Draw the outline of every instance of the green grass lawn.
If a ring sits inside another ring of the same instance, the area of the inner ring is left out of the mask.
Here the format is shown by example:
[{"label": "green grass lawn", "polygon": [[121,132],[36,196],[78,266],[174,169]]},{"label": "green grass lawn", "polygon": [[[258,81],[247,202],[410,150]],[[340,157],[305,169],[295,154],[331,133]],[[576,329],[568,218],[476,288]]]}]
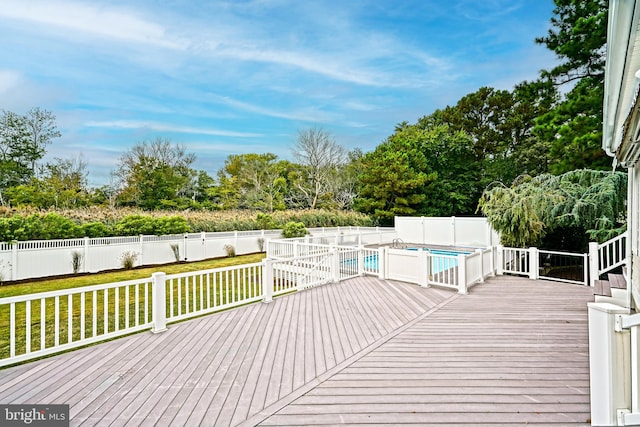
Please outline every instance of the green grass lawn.
[{"label": "green grass lawn", "polygon": [[36,280],[30,282],[0,286],[0,298],[43,292],[86,286],[124,281],[149,277],[155,272],[164,272],[168,274],[173,274],[231,266],[259,262],[265,257],[265,253],[260,253],[229,258],[219,258],[197,262],[174,264],[141,268],[104,273],[100,273],[71,277]]},{"label": "green grass lawn", "polygon": [[[171,274],[205,270],[237,265],[259,262],[264,258],[265,254],[253,254],[229,258],[225,258],[189,263],[176,264],[44,280],[0,286],[0,298],[139,279],[147,279],[155,272],[163,272]],[[145,300],[151,302],[151,286],[146,287],[142,285],[138,287],[132,286],[118,286],[118,297],[115,298],[115,289],[110,289],[106,305],[108,314],[105,319],[105,295],[103,291],[87,294],[85,298],[85,316],[84,321],[85,337],[116,331],[116,323],[121,330],[126,328],[125,319],[129,318],[129,325],[135,324],[136,318],[140,324],[150,320],[150,309],[145,313]],[[45,343],[44,348],[49,348],[55,344],[55,298],[48,298],[43,302],[36,300],[29,304],[23,303],[16,304],[16,355],[25,353],[28,344],[32,352],[42,348],[41,336],[44,335]],[[245,294],[250,294],[249,283],[253,277],[245,276],[232,277],[228,274],[222,274],[217,276],[215,285],[203,286],[202,279],[194,279],[188,283],[184,281],[167,283],[167,292],[172,289],[175,297],[174,316],[178,311],[177,293],[179,287],[184,301],[180,305],[182,312],[193,311],[193,306],[187,307],[184,297],[187,292],[191,294],[191,300],[197,308],[208,300],[210,305],[220,305],[242,299]],[[66,343],[71,335],[73,341],[81,340],[81,324],[80,295],[73,295],[70,314],[68,297],[60,297],[58,304],[60,325],[58,339],[59,343]],[[10,356],[10,316],[9,305],[1,305],[0,310],[0,359]],[[41,311],[43,304],[45,310],[43,334]],[[30,322],[27,326],[27,310],[30,310]],[[30,339],[27,345],[27,328],[30,329]],[[208,286],[211,296],[204,291]],[[169,303],[167,303],[167,315],[169,315]],[[115,311],[119,314],[116,322]],[[233,290],[228,286],[234,283]],[[136,306],[136,295],[139,301]]]}]

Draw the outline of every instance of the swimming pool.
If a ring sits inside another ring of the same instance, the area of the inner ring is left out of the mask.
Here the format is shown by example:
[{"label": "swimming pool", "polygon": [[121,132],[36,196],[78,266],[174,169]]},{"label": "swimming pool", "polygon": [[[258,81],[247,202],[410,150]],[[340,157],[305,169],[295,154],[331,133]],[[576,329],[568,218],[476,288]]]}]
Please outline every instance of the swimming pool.
[{"label": "swimming pool", "polygon": [[[429,266],[429,270],[432,274],[441,272],[458,266],[457,256],[461,254],[466,255],[472,253],[467,251],[458,251],[441,249],[423,248],[413,247],[415,248],[407,248],[404,250],[413,251],[417,251],[424,250],[433,255],[428,258],[430,264]],[[364,257],[364,269],[377,271],[379,269],[378,254],[375,254]],[[353,266],[358,264],[357,259],[350,259],[342,262],[344,265]]]}]

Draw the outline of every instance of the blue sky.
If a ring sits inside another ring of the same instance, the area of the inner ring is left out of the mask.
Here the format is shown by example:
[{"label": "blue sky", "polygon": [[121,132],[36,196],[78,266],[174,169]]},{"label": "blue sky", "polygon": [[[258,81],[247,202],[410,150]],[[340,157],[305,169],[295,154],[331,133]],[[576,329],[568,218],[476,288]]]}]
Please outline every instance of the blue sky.
[{"label": "blue sky", "polygon": [[289,160],[298,130],[318,126],[333,134],[337,142],[349,149],[371,150],[393,132],[395,125],[405,120],[411,123],[439,108],[455,104],[459,98],[485,85],[507,90],[520,81],[535,79],[540,69],[552,67],[557,61],[550,51],[534,43],[534,38],[547,33],[553,6],[552,0],[355,0],[351,1],[249,0],[208,1],[196,0],[139,1],[35,0],[3,0],[0,9],[0,38],[3,48],[0,57],[0,109],[23,113],[35,106],[54,112],[62,136],[49,145],[47,157],[75,158],[81,155],[89,166],[89,183],[94,186],[106,184],[122,153],[137,142],[163,136],[184,145],[199,158],[195,166],[214,175],[229,154],[270,152]]}]

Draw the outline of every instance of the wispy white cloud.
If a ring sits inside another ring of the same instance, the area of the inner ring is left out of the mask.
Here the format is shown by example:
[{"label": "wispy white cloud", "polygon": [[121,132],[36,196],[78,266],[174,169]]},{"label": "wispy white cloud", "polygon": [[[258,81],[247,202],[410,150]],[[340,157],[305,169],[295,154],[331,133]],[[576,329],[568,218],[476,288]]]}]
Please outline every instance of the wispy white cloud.
[{"label": "wispy white cloud", "polygon": [[21,77],[20,73],[14,70],[0,70],[0,93],[6,92],[16,87],[20,83]]},{"label": "wispy white cloud", "polygon": [[126,120],[116,120],[112,121],[89,121],[84,124],[88,127],[93,127],[117,129],[147,129],[156,131],[171,132],[190,134],[194,134],[229,137],[239,137],[250,138],[264,136],[259,133],[243,132],[239,132],[215,129],[206,129],[171,125],[160,123],[144,121]]},{"label": "wispy white cloud", "polygon": [[105,7],[100,5],[67,1],[33,0],[4,0],[0,12],[0,17],[54,26],[65,30],[125,41],[155,45],[176,49],[185,47],[184,43],[174,38],[168,38],[164,27],[156,23],[143,19],[135,13],[122,8]]},{"label": "wispy white cloud", "polygon": [[459,0],[456,5],[456,9],[460,15],[468,19],[480,21],[489,21],[509,14],[521,8],[522,6],[521,1],[507,0],[485,0],[481,1],[473,0]]},{"label": "wispy white cloud", "polygon": [[214,95],[210,95],[209,98],[214,101],[236,109],[265,116],[307,122],[319,122],[323,123],[335,120],[337,116],[335,114],[321,111],[314,108],[299,109],[298,112],[287,112],[265,107],[224,96]]}]

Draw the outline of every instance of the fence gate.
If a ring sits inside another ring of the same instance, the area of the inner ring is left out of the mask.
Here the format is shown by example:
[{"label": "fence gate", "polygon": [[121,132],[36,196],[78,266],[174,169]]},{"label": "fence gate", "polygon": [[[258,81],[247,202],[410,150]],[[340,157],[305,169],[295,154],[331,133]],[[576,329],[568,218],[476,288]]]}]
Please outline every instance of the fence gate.
[{"label": "fence gate", "polygon": [[544,279],[586,285],[588,285],[588,259],[587,254],[580,254],[554,251],[538,250],[538,265],[539,277]]}]

